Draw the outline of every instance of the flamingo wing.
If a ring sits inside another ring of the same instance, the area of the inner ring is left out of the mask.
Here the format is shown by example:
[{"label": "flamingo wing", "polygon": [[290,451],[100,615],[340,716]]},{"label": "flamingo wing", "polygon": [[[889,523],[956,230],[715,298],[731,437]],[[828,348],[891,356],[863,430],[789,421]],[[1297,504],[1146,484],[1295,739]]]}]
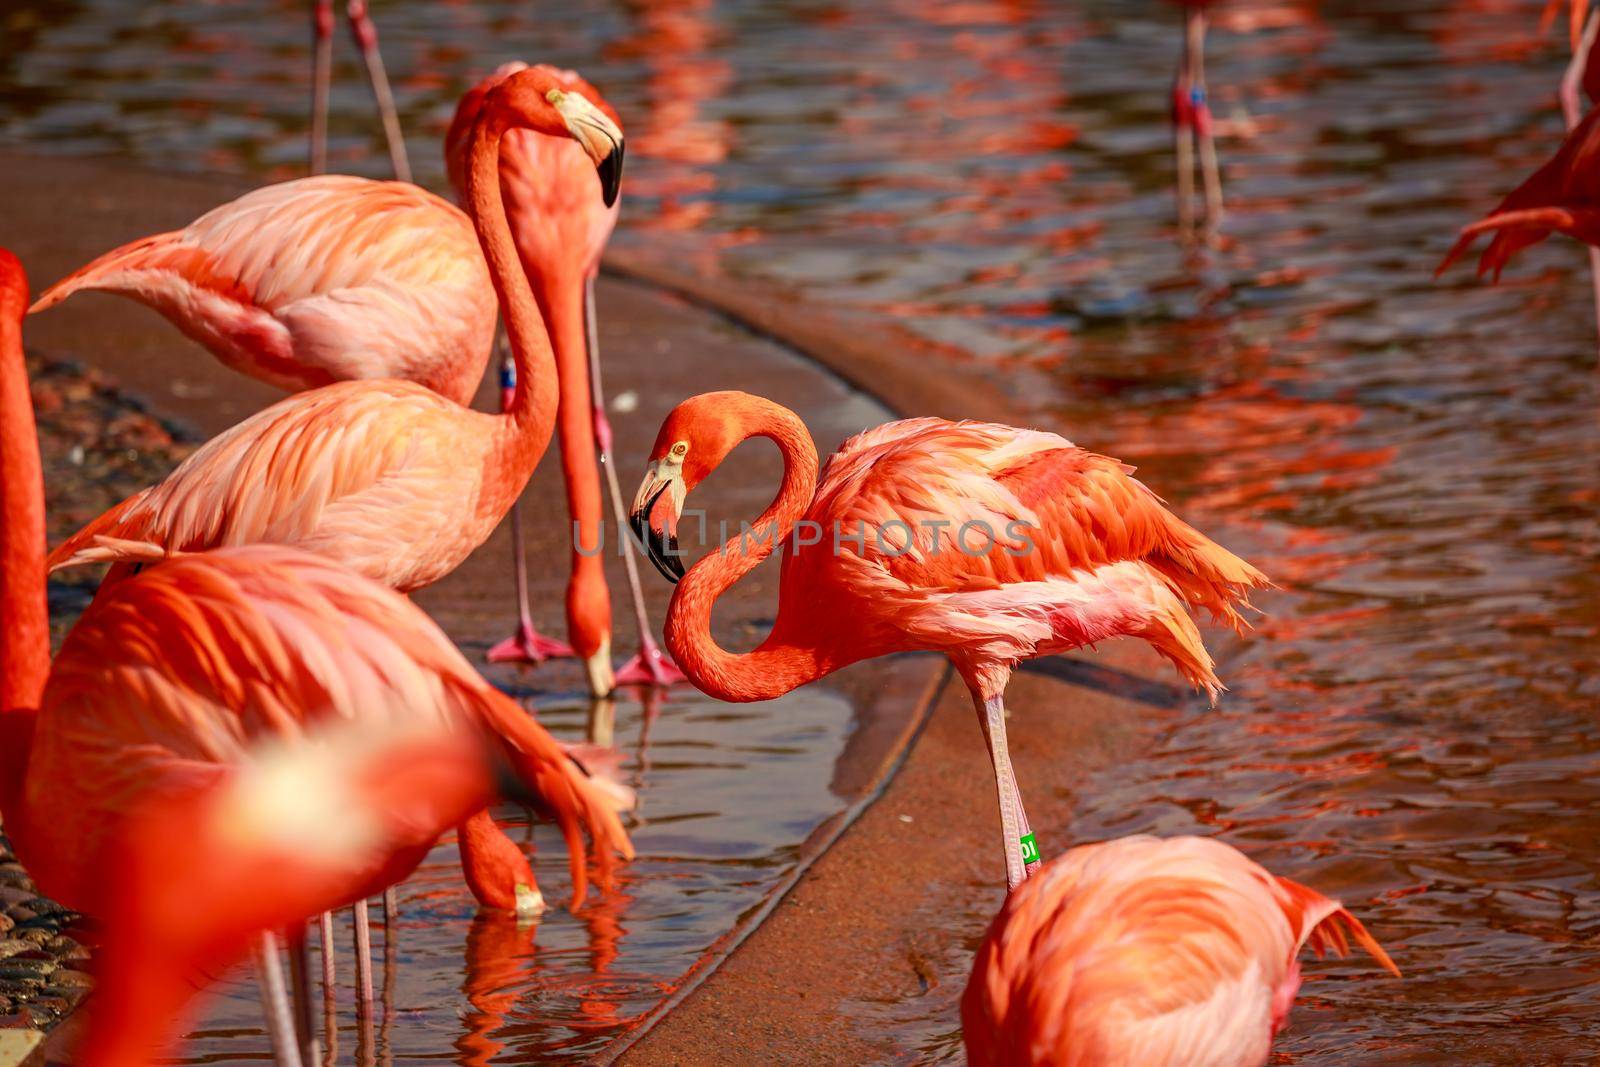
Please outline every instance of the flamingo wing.
[{"label": "flamingo wing", "polygon": [[184,229],[143,239],[107,253],[46,290],[30,310],[43,311],[85,288],[118,292],[150,304],[230,366],[294,391],[357,378],[403,378],[420,381],[462,403],[471,398],[491,346],[495,301],[486,266],[469,219],[450,203],[412,184],[329,175],[270,185],[210,211]]},{"label": "flamingo wing", "polygon": [[116,506],[59,545],[47,559],[51,569],[96,562],[130,560],[251,543],[290,544],[329,555],[366,576],[407,591],[445,574],[491,530],[498,516],[477,507],[482,466],[462,459],[490,447],[494,418],[465,409],[420,386],[401,381],[339,383],[285,399],[209,441],[161,482]]}]

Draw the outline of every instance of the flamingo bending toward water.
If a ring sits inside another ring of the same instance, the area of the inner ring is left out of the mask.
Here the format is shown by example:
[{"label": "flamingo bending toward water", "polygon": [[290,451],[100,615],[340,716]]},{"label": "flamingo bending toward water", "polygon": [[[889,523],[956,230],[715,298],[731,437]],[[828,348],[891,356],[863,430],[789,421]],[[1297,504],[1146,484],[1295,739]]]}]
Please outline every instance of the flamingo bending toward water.
[{"label": "flamingo bending toward water", "polygon": [[442,198],[413,185],[330,174],[265,186],[208,212],[183,229],[140,239],[108,252],[48,288],[29,310],[37,314],[86,289],[113,292],[147,303],[230,368],[292,393],[354,379],[407,379],[465,406],[471,403],[492,347],[497,309],[488,270],[469,216]]},{"label": "flamingo bending toward water", "polygon": [[[28,299],[25,276],[15,256],[0,249],[0,617],[8,639],[0,645],[0,807],[17,852],[44,892],[77,910],[113,914],[123,887],[112,864],[122,843],[121,820],[130,810],[208,788],[271,742],[292,747],[329,723],[376,729],[419,721],[433,729],[465,727],[495,735],[561,827],[571,848],[575,904],[583,899],[587,879],[579,826],[589,825],[603,876],[610,870],[612,852],[632,853],[614,810],[615,794],[592,783],[560,745],[506,696],[481,681],[427,616],[403,597],[322,558],[279,546],[245,546],[181,557],[136,575],[96,598],[50,664],[45,582],[43,485],[19,326]],[[516,907],[537,890],[525,858],[508,865],[503,850],[475,855],[474,843],[494,835],[516,850],[481,810],[463,825],[463,863],[475,891],[492,906]],[[404,876],[427,849],[411,853],[369,852],[353,878],[325,885],[329,896],[358,900]],[[331,838],[350,828],[336,819],[322,824]]]},{"label": "flamingo bending toward water", "polygon": [[[487,538],[518,496],[550,439],[557,409],[554,362],[546,328],[511,239],[498,178],[498,154],[503,135],[519,127],[576,139],[599,171],[598,191],[609,204],[620,182],[621,135],[609,118],[579,93],[566,91],[546,69],[532,68],[507,78],[486,100],[472,135],[468,184],[471,213],[502,308],[518,374],[509,408],[499,416],[473,411],[411,381],[369,380],[339,382],[286,398],[211,440],[162,481],[113,507],[57,547],[48,560],[51,569],[98,561],[123,564],[156,556],[247,543],[289,544],[326,555],[366,576],[404,592],[422,587],[447,574]],[[128,568],[119,566],[105,580],[118,581]]]},{"label": "flamingo bending toward water", "polygon": [[[347,0],[346,13],[353,39],[361,52],[380,117],[395,178],[403,182],[411,182],[411,170],[389,82],[378,45],[376,26],[369,16],[367,0]],[[326,171],[326,138],[329,86],[331,75],[333,21],[333,0],[312,0],[313,48],[313,89],[310,143],[310,170],[314,176]]]},{"label": "flamingo bending toward water", "polygon": [[[518,130],[506,135],[500,158],[501,185],[515,244],[551,329],[560,393],[558,432],[573,542],[566,608],[570,646],[539,634],[532,624],[518,504],[512,509],[514,566],[519,621],[516,633],[490,650],[491,661],[516,660],[537,663],[550,656],[575,654],[583,660],[593,696],[605,696],[618,683],[642,682],[661,685],[683,680],[651,636],[631,545],[623,538],[624,558],[640,641],[640,653],[613,676],[610,660],[611,606],[602,563],[604,547],[600,477],[595,454],[598,447],[616,517],[620,524],[624,510],[612,458],[612,436],[600,386],[600,363],[594,323],[594,280],[620,206],[601,204],[592,197],[591,164],[569,138],[553,138]],[[445,139],[445,156],[451,181],[464,203],[467,185],[469,135],[490,92],[510,76],[529,67],[513,61],[500,67],[462,96]],[[619,123],[619,118],[593,87],[574,72],[545,68],[567,91],[578,92]],[[515,369],[506,366],[502,401],[509,402]]]},{"label": "flamingo bending toward water", "polygon": [[[798,415],[770,401],[737,391],[695,396],[678,405],[662,424],[630,518],[661,572],[677,583],[665,625],[667,647],[693,684],[716,698],[732,701],[768,700],[859,660],[907,650],[934,650],[946,654],[969,686],[996,775],[1008,886],[1016,887],[1040,861],[1007,751],[1003,692],[1017,662],[1125,635],[1143,639],[1213,697],[1221,687],[1188,608],[1199,607],[1239,628],[1248,590],[1269,585],[1261,573],[1177,518],[1120,463],[1078,448],[1055,434],[984,423],[925,418],[890,423],[851,437],[829,460],[818,484],[816,447]],[[753,527],[684,571],[676,550],[676,524],[686,497],[741,441],[760,436],[776,442],[786,462],[781,489]],[[734,655],[717,646],[709,630],[715,599],[768,556],[780,540],[785,543],[776,620],[770,635],[752,652]]]},{"label": "flamingo bending toward water", "polygon": [[1284,1025],[1301,982],[1297,954],[1309,942],[1320,957],[1327,950],[1343,956],[1351,938],[1398,978],[1399,970],[1357,919],[1337,902],[1286,878],[1276,877],[1232,847],[1209,838],[1135,836],[1076,848],[1059,857],[1007,898],[978,951],[961,1006],[964,1044],[972,1066],[1033,1065],[1060,1067],[1137,1064],[1147,1067],[1264,1065],[1275,1033]]}]

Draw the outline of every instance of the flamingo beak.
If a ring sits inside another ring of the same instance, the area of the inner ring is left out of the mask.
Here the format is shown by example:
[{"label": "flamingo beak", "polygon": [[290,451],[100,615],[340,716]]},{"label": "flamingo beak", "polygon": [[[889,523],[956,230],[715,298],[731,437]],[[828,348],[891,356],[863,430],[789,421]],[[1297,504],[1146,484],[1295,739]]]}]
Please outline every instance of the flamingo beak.
[{"label": "flamingo beak", "polygon": [[614,205],[619,195],[625,150],[623,132],[607,114],[595,106],[580,93],[551,90],[547,98],[560,114],[570,134],[586,152],[597,169],[604,205],[609,208]]},{"label": "flamingo beak", "polygon": [[682,498],[681,481],[661,471],[662,463],[652,465],[636,495],[630,517],[630,526],[650,559],[662,575],[675,585],[685,574],[680,555],[675,529]]}]

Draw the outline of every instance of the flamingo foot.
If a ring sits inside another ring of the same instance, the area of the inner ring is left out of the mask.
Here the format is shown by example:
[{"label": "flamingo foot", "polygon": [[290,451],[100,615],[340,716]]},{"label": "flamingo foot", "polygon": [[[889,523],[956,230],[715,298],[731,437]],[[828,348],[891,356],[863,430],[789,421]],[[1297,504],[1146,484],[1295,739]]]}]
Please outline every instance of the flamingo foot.
[{"label": "flamingo foot", "polygon": [[652,643],[643,649],[620,668],[615,674],[616,684],[621,685],[643,685],[664,687],[687,682],[687,677],[676,665],[670,656]]},{"label": "flamingo foot", "polygon": [[573,657],[575,653],[569,644],[541,635],[528,620],[524,620],[514,635],[494,645],[486,655],[490,663],[509,662],[521,662],[537,665],[548,659]]}]

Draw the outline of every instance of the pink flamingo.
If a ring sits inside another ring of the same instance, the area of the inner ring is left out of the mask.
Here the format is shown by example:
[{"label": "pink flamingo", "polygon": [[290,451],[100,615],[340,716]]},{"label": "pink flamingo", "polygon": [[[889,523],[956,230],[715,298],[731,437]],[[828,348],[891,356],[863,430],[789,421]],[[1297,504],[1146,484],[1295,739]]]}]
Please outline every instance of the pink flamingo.
[{"label": "pink flamingo", "polygon": [[[522,490],[551,436],[557,405],[554,360],[543,319],[516,253],[506,218],[498,175],[499,143],[509,130],[523,128],[576,139],[600,172],[599,193],[614,201],[620,179],[621,134],[607,116],[579,93],[565,91],[549,72],[535,67],[506,79],[488,98],[472,134],[468,203],[504,314],[517,372],[509,409],[497,416],[470,410],[416,383],[396,380],[339,382],[288,397],[208,442],[164,480],[116,505],[56,548],[49,558],[51,569],[97,561],[126,562],[247,542],[289,544],[324,554],[385,585],[408,592],[448,574],[490,534]],[[127,568],[116,568],[106,581],[117,580]]]},{"label": "pink flamingo", "polygon": [[143,238],[106,253],[45,290],[30,310],[37,314],[84,290],[103,290],[129,296],[151,306],[230,368],[287,391],[302,391],[354,379],[407,379],[465,406],[470,403],[483,374],[493,339],[496,309],[491,280],[469,216],[443,199],[412,184],[330,175],[270,185],[213,209],[183,229]]},{"label": "pink flamingo", "polygon": [[[482,681],[428,617],[404,598],[325,559],[282,547],[248,546],[184,556],[119,583],[99,598],[69,634],[53,666],[49,660],[41,471],[19,329],[28,291],[20,262],[0,249],[0,616],[9,639],[0,646],[0,809],[18,853],[45,892],[74,908],[99,914],[112,911],[122,883],[106,873],[120,841],[122,816],[152,798],[169,798],[205,784],[251,757],[263,743],[299,744],[305,734],[333,722],[379,729],[409,722],[486,731],[500,739],[516,769],[532,784],[571,845],[575,905],[585,896],[586,876],[579,824],[591,827],[601,874],[608,875],[612,852],[632,851],[615,813],[616,792],[591,783],[567,752],[507,697]],[[505,864],[503,850],[514,847],[482,810],[464,821],[463,850],[470,881],[496,905],[513,907],[538,891],[525,858]],[[368,855],[360,881],[338,883],[337,890],[391,885],[423,856]],[[503,841],[500,850],[474,856],[469,826]],[[362,990],[370,1003],[369,969]],[[336,837],[339,819],[324,825]]]},{"label": "pink flamingo", "polygon": [[[361,52],[380,117],[395,178],[403,182],[411,182],[411,171],[390,85],[378,45],[376,28],[369,15],[367,0],[348,0],[346,13],[353,39]],[[333,0],[312,0],[313,46],[313,95],[310,146],[310,170],[313,175],[321,175],[326,169],[326,140],[328,101],[332,59]]]},{"label": "pink flamingo", "polygon": [[1200,1064],[1260,1065],[1267,1062],[1273,1037],[1284,1025],[1301,982],[1297,954],[1309,942],[1316,952],[1347,953],[1347,934],[1397,978],[1400,971],[1356,918],[1337,902],[1288,879],[1276,877],[1226,844],[1207,838],[1135,836],[1072,849],[1008,896],[979,949],[961,1005],[964,1043],[972,1067],[1049,1064],[1061,1067]]},{"label": "pink flamingo", "polygon": [[[501,186],[516,247],[551,327],[560,393],[558,429],[569,512],[573,521],[573,545],[566,605],[570,646],[539,634],[532,624],[518,504],[512,507],[512,532],[519,624],[516,633],[490,650],[490,661],[515,660],[537,663],[551,656],[576,655],[583,660],[592,695],[605,696],[618,683],[670,684],[683,678],[657,645],[651,633],[631,547],[623,537],[624,557],[641,651],[613,676],[610,660],[611,608],[602,562],[604,545],[599,467],[605,470],[613,511],[620,524],[624,507],[612,457],[612,432],[604,409],[597,338],[594,329],[594,283],[603,250],[616,222],[619,206],[598,204],[592,196],[591,164],[569,138],[552,138],[525,131],[511,131],[503,143],[500,161]],[[467,148],[470,134],[489,94],[508,77],[529,67],[513,61],[503,65],[463,95],[445,139],[445,155],[451,180],[464,202],[468,176]],[[574,72],[543,68],[567,90],[593,100],[615,122],[617,117],[592,86]],[[509,403],[515,371],[508,364],[503,370],[503,404]]]},{"label": "pink flamingo", "polygon": [[[1221,687],[1188,608],[1198,607],[1239,628],[1248,590],[1269,585],[1261,573],[1174,516],[1120,463],[1075,447],[1055,434],[983,423],[924,418],[890,423],[851,437],[830,459],[818,484],[815,445],[798,415],[774,403],[742,392],[694,396],[677,406],[662,425],[630,518],[659,570],[677,584],[664,626],[667,646],[694,686],[728,701],[768,700],[859,660],[906,650],[935,650],[947,655],[969,686],[996,776],[1008,884],[1014,888],[1038,865],[1038,852],[1008,755],[1003,694],[1016,663],[1126,635],[1143,639],[1213,697]],[[759,436],[775,441],[786,463],[778,496],[753,526],[699,561],[685,574],[676,549],[676,524],[686,496],[743,440]],[[752,652],[734,655],[718,647],[709,630],[714,600],[789,537],[781,571],[777,616],[771,634]]]}]

